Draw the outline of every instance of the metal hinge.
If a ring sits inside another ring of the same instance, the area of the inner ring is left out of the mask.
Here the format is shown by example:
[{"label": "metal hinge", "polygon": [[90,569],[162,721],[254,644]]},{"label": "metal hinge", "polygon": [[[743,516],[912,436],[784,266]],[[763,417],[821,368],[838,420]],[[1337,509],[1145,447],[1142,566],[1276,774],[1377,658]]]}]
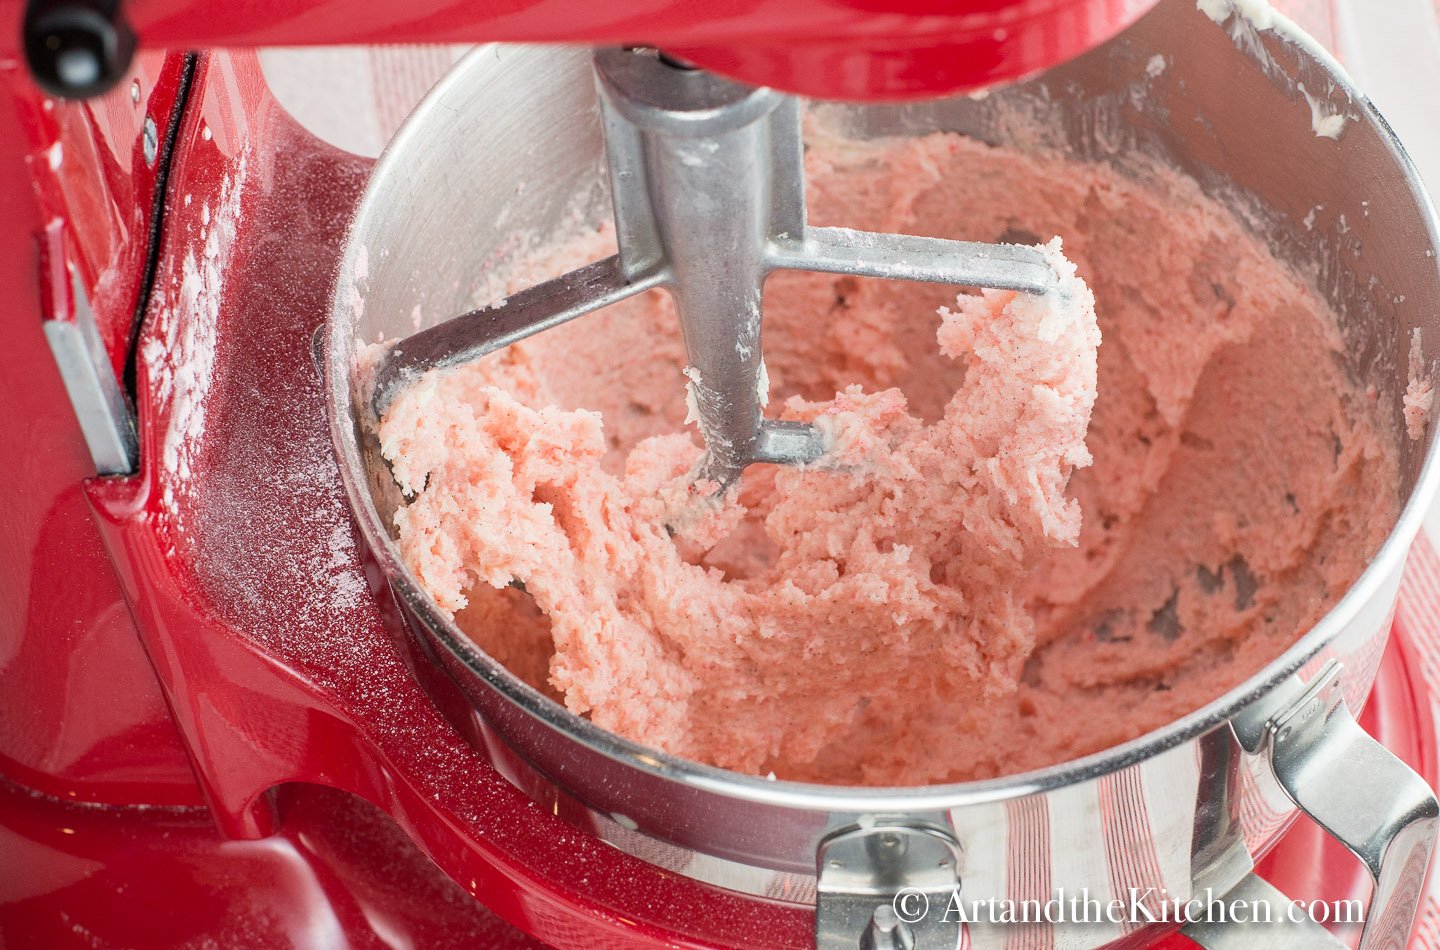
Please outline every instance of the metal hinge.
[{"label": "metal hinge", "polygon": [[46,249],[51,302],[43,327],[62,380],[99,475],[131,474],[138,469],[138,442],[135,415],[124,395],[99,333],[83,283],[65,255],[58,230],[52,229]]},{"label": "metal hinge", "polygon": [[[1231,720],[1237,737],[1245,750],[1266,758],[1280,787],[1303,812],[1362,861],[1374,884],[1369,905],[1360,916],[1364,923],[1358,950],[1397,950],[1406,944],[1424,892],[1424,884],[1440,821],[1440,803],[1425,780],[1357,725],[1344,700],[1341,663],[1331,659],[1307,685],[1297,677],[1275,689],[1276,699]],[[1347,946],[1304,914],[1293,914],[1290,899],[1252,873],[1227,894],[1227,899],[1271,906],[1269,913],[1252,915],[1246,923],[1203,921],[1187,925],[1183,932],[1206,950],[1245,950],[1257,946],[1302,950],[1342,949]]]},{"label": "metal hinge", "polygon": [[905,820],[876,819],[852,826],[830,835],[819,847],[815,938],[817,948],[856,950],[952,950],[959,945],[962,923],[958,916],[944,913],[960,887],[961,846],[950,831],[936,825]]}]

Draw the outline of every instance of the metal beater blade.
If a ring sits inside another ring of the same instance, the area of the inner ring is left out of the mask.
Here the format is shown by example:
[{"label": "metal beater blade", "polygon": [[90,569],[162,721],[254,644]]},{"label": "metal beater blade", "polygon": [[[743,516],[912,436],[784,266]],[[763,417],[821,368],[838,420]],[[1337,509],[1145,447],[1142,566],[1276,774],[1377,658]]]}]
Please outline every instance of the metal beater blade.
[{"label": "metal beater blade", "polygon": [[596,52],[594,63],[600,99],[619,254],[510,296],[505,302],[468,313],[399,341],[378,369],[371,404],[378,417],[401,390],[428,370],[459,365],[642,291],[664,286],[674,298],[689,363],[687,371],[706,451],[695,480],[723,490],[753,462],[809,463],[823,455],[822,436],[808,424],[765,419],[762,413],[762,294],[765,277],[777,268],[1001,289],[1041,295],[1053,289],[1056,275],[1038,250],[1027,246],[964,242],[806,225],[799,101],[770,89],[749,87],[674,62],[651,50],[607,49]]}]

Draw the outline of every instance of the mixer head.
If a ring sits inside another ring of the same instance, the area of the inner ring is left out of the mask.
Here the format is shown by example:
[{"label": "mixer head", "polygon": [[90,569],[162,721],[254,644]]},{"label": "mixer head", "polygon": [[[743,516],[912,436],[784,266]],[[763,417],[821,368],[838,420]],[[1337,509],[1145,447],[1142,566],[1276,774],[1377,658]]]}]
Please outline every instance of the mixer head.
[{"label": "mixer head", "polygon": [[605,49],[594,56],[619,253],[398,341],[377,371],[372,405],[378,417],[401,391],[427,371],[459,365],[640,292],[664,286],[673,296],[686,348],[690,420],[697,421],[707,450],[692,477],[701,494],[715,494],[730,486],[750,463],[812,463],[825,454],[824,436],[812,425],[764,418],[768,389],[761,344],[763,282],[771,271],[788,269],[990,288],[1034,294],[1053,292],[1057,277],[1038,249],[1019,245],[975,243],[806,225],[799,100],[770,89],[744,86],[646,49]]}]

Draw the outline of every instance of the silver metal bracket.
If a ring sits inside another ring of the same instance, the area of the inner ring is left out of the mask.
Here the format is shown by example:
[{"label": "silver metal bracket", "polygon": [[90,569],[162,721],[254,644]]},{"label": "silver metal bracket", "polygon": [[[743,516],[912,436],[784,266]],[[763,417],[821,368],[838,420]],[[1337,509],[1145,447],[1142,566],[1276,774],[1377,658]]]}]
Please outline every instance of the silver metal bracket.
[{"label": "silver metal bracket", "polygon": [[846,828],[829,836],[819,847],[815,936],[817,948],[828,950],[954,950],[959,944],[963,916],[945,913],[960,887],[959,869],[963,849],[950,831],[935,825],[904,820],[879,820]]},{"label": "silver metal bracket", "polygon": [[[1418,908],[1440,820],[1440,804],[1426,782],[1361,728],[1350,713],[1341,689],[1342,664],[1332,659],[1288,706],[1268,716],[1258,734],[1258,754],[1267,758],[1279,785],[1298,807],[1364,863],[1375,885],[1364,920],[1359,950],[1405,948]],[[1290,912],[1289,900],[1251,873],[1228,896],[1260,900],[1275,907],[1271,923],[1223,924],[1212,922],[1189,924],[1183,932],[1207,950],[1236,950],[1258,946],[1336,948],[1346,946],[1306,916]],[[1248,730],[1237,725],[1237,734],[1244,745]]]},{"label": "silver metal bracket", "polygon": [[[69,278],[69,312],[59,312],[44,321],[44,331],[98,474],[103,475],[133,474],[138,468],[138,441],[135,416],[123,393],[102,341],[83,285],[74,269],[62,263]],[[61,300],[62,287],[51,290]]]}]

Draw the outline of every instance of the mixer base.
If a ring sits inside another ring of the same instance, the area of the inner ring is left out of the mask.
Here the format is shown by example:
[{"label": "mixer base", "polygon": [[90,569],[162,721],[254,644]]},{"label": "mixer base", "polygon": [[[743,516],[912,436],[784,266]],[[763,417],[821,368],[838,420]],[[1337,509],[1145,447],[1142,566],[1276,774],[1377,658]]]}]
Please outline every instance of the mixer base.
[{"label": "mixer base", "polygon": [[[310,785],[283,786],[276,799],[282,828],[274,837],[253,841],[223,840],[202,809],[114,809],[73,805],[0,784],[0,935],[0,946],[179,946],[211,941],[223,946],[392,946],[525,948],[546,946],[502,921],[446,876],[378,809],[347,793]],[[1432,701],[1402,630],[1397,628],[1361,720],[1364,727],[1432,783],[1437,777]],[[1312,824],[1301,821],[1260,865],[1260,873],[1287,893],[1312,899],[1365,898],[1369,884],[1360,865]],[[1176,935],[1157,945],[1168,950],[1194,945]]]}]

